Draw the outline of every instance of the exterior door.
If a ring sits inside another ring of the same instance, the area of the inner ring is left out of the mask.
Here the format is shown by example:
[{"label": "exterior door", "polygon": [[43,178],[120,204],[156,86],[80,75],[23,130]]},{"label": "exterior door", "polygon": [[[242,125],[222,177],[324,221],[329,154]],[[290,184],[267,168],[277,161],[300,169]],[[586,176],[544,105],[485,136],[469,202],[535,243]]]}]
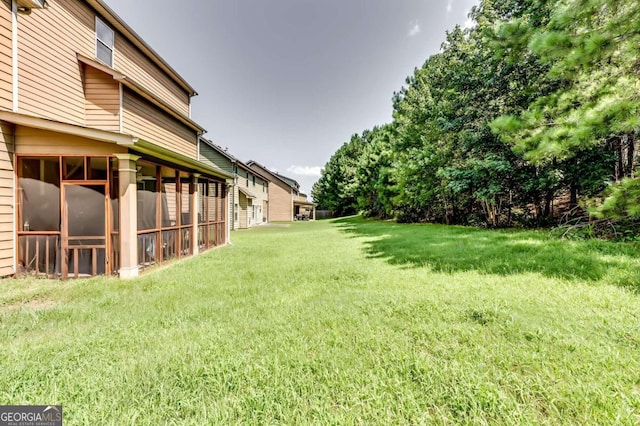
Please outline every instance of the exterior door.
[{"label": "exterior door", "polygon": [[76,278],[108,274],[110,270],[108,255],[108,247],[109,241],[107,237],[108,223],[108,198],[105,184],[87,183],[63,183],[62,188],[63,207],[62,212],[62,278],[65,279],[71,276]]}]

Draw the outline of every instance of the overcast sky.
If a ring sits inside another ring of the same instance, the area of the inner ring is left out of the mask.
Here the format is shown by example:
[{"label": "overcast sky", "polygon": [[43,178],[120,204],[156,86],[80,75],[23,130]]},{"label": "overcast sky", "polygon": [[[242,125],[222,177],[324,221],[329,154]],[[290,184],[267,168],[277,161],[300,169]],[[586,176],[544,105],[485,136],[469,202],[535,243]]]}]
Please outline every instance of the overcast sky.
[{"label": "overcast sky", "polygon": [[182,2],[173,0],[106,0],[107,4],[198,91],[199,95],[193,99],[192,118],[208,130],[206,136],[243,161],[253,160],[299,181],[303,191],[309,193],[322,167],[336,150],[354,134],[391,121],[393,92],[400,89],[408,76],[432,54],[439,51],[446,30],[467,22],[467,15],[476,0],[191,0]]}]

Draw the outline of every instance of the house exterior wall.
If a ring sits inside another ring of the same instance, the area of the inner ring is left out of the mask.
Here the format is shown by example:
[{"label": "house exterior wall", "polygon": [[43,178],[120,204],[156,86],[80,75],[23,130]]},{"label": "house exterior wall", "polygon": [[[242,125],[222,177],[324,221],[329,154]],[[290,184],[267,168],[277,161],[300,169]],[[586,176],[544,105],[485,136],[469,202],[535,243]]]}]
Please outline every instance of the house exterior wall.
[{"label": "house exterior wall", "polygon": [[197,133],[185,126],[177,120],[170,116],[159,111],[132,92],[125,89],[123,103],[123,129],[124,133],[129,133],[156,144],[195,159],[197,154]]},{"label": "house exterior wall", "polygon": [[298,191],[290,185],[284,182],[277,176],[257,163],[250,161],[249,166],[257,171],[261,174],[270,179],[268,190],[268,221],[293,221],[294,217],[293,204],[294,199],[297,195]]},{"label": "house exterior wall", "polygon": [[[63,121],[82,124],[82,83],[78,69],[77,52],[93,59],[95,55],[95,24],[96,12],[82,1],[76,0],[49,0],[47,9],[33,9],[31,15],[19,16],[20,93],[22,112],[53,118],[52,113]],[[188,117],[190,99],[188,94],[121,34],[116,31],[114,47],[114,68],[143,86],[157,97]],[[61,98],[65,100],[66,106],[54,103]],[[46,101],[41,105],[38,95]],[[47,73],[40,72],[47,69]]]},{"label": "house exterior wall", "polygon": [[237,178],[235,178],[236,183],[233,188],[233,196],[229,203],[231,211],[230,212],[230,217],[233,222],[233,229],[235,230],[240,229],[239,214],[240,216],[239,209],[239,200],[240,194],[237,183]]},{"label": "house exterior wall", "polygon": [[[207,165],[217,167],[230,174],[234,174],[234,164],[229,158],[221,154],[206,143],[200,140],[199,145],[199,160]],[[238,193],[237,186],[234,184],[227,197],[227,211],[228,225],[230,229],[237,229],[238,225],[234,220],[234,202],[237,202],[238,198]]]},{"label": "house exterior wall", "polygon": [[[248,192],[256,197],[256,198],[252,200],[252,206],[256,206],[255,219],[253,216],[253,212],[252,210],[248,212],[248,227],[265,223],[267,216],[267,212],[263,210],[263,202],[269,200],[269,192],[268,194],[269,183],[256,175],[250,168],[238,167],[237,186],[244,189]],[[255,178],[255,185],[254,182],[254,176]],[[264,192],[263,189],[263,183],[264,185]]]},{"label": "house exterior wall", "polygon": [[250,204],[251,200],[247,199],[247,198],[244,194],[240,193],[238,201],[239,208],[238,212],[239,222],[239,229],[245,229],[249,227],[249,220],[248,211]]},{"label": "house exterior wall", "polygon": [[[23,214],[15,164],[18,157],[61,155],[63,165],[66,156],[118,156],[117,169],[113,171],[119,180],[120,242],[112,245],[116,252],[104,255],[121,262],[114,269],[125,273],[124,277],[136,276],[140,264],[136,262],[137,248],[136,205],[137,161],[159,161],[186,176],[201,176],[224,185],[220,180],[224,176],[195,162],[179,158],[178,154],[197,160],[199,126],[188,119],[191,90],[188,85],[150,51],[137,41],[139,48],[125,38],[126,26],[119,26],[121,33],[108,22],[115,20],[98,3],[82,0],[47,0],[48,7],[14,15],[11,10],[11,1],[1,0],[0,5],[0,111],[12,111],[18,114],[3,112],[3,119],[15,124],[0,122],[0,276],[10,275],[22,266],[33,265],[31,254],[45,249],[37,246],[25,250],[21,243],[40,236],[37,229],[22,228],[25,223],[16,223],[16,217]],[[101,20],[114,31],[113,69],[96,61],[95,43],[96,9],[106,14]],[[221,224],[211,224],[215,229],[215,243],[207,242],[206,246],[228,242]],[[198,200],[194,196],[192,208],[193,232],[196,228]],[[37,259],[35,273],[53,274],[53,270],[37,270]],[[37,201],[26,210],[33,213],[33,205],[44,206]],[[55,243],[52,250],[68,250]],[[19,49],[11,51],[16,40]],[[13,69],[13,60],[17,58],[17,68]],[[197,254],[197,246],[188,248]],[[216,194],[217,205],[223,202]],[[13,94],[14,83],[19,89]],[[185,197],[183,207],[190,201]],[[45,251],[49,252],[49,238]],[[18,77],[14,82],[14,70]]]},{"label": "house exterior wall", "polygon": [[217,151],[204,142],[200,142],[200,161],[208,165],[212,166],[217,167],[233,175],[233,165],[231,161],[226,157],[217,152]]},{"label": "house exterior wall", "polygon": [[10,1],[4,0],[0,4],[0,109],[8,110],[12,110],[13,104],[13,88],[12,55],[12,15]]},{"label": "house exterior wall", "polygon": [[269,221],[293,221],[293,208],[291,188],[279,182],[274,182],[272,181],[269,186]]},{"label": "house exterior wall", "polygon": [[18,112],[79,125],[85,125],[85,106],[82,77],[76,54],[80,53],[90,57],[95,57],[94,21],[95,17],[90,8],[82,2],[75,0],[51,0],[47,9],[33,9],[31,14],[27,15],[18,14],[18,81],[19,107]]},{"label": "house exterior wall", "polygon": [[127,40],[123,37],[116,35],[114,61],[114,68],[123,73],[144,87],[157,97],[174,108],[183,115],[188,117],[190,100],[189,95],[161,70]]},{"label": "house exterior wall", "polygon": [[108,155],[116,153],[127,153],[127,148],[109,143],[101,142],[90,139],[22,126],[17,126],[15,132],[15,153],[22,155]]},{"label": "house exterior wall", "polygon": [[120,132],[120,84],[109,75],[89,66],[85,66],[84,79],[85,77],[85,118],[87,126],[107,131]]},{"label": "house exterior wall", "polygon": [[0,277],[14,273],[14,252],[15,242],[14,238],[15,226],[14,215],[15,211],[14,202],[14,158],[13,154],[14,148],[14,127],[7,123],[0,122]]}]

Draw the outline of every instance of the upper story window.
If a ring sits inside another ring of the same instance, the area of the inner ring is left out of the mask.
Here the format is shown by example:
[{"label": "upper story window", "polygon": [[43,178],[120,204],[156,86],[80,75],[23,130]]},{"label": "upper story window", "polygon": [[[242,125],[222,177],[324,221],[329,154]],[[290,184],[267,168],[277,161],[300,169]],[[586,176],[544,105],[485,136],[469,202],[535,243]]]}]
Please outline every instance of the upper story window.
[{"label": "upper story window", "polygon": [[248,189],[249,183],[249,174],[250,173],[246,172],[246,185],[245,185]]},{"label": "upper story window", "polygon": [[256,179],[255,175],[252,175],[252,184],[255,188],[256,184]]},{"label": "upper story window", "polygon": [[105,64],[111,67],[113,66],[113,57],[115,36],[114,31],[99,19],[96,16],[96,57]]}]

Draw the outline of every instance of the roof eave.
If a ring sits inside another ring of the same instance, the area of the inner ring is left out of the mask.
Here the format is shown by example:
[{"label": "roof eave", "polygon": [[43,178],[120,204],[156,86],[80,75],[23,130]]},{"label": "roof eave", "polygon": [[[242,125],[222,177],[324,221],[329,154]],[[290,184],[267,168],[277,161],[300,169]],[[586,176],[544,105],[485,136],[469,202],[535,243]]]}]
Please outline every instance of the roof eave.
[{"label": "roof eave", "polygon": [[103,142],[112,143],[128,147],[138,141],[138,138],[128,134],[113,132],[72,124],[8,111],[0,111],[0,120],[17,125],[82,137]]},{"label": "roof eave", "polygon": [[222,149],[222,148],[211,141],[203,137],[200,137],[200,140],[220,154],[227,158],[228,159],[233,163],[239,162],[239,160],[232,155]]}]

